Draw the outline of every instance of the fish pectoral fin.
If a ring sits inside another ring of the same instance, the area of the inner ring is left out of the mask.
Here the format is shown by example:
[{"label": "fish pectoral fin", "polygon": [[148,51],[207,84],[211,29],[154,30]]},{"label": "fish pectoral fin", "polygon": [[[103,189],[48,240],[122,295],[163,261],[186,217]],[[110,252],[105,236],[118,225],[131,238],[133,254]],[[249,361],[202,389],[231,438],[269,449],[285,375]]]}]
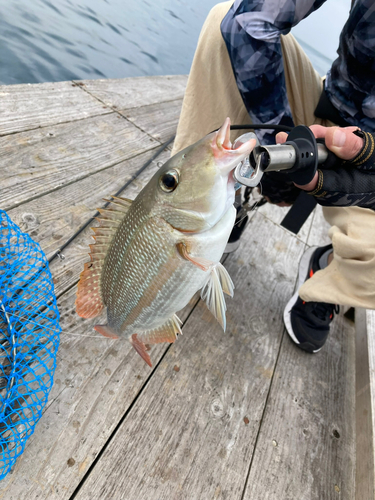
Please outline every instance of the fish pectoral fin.
[{"label": "fish pectoral fin", "polygon": [[177,243],[176,247],[178,252],[181,256],[183,258],[191,262],[196,266],[202,270],[207,272],[214,263],[211,261],[207,259],[200,257],[194,257],[189,254],[185,244],[182,242],[178,243]]},{"label": "fish pectoral fin", "polygon": [[176,339],[178,334],[182,334],[180,325],[182,324],[181,320],[174,313],[173,316],[164,324],[162,326],[155,329],[146,331],[138,335],[138,338],[143,342],[149,344],[155,344],[167,342],[170,343],[174,343]]},{"label": "fish pectoral fin", "polygon": [[151,359],[147,351],[148,350],[146,345],[145,345],[143,341],[138,338],[138,334],[133,334],[130,339],[130,342],[135,350],[150,367],[152,367]]},{"label": "fish pectoral fin", "polygon": [[118,339],[119,337],[117,333],[110,327],[106,325],[95,325],[94,328],[95,330],[105,337],[113,339]]},{"label": "fish pectoral fin", "polygon": [[225,314],[226,310],[226,305],[223,290],[230,295],[233,296],[233,283],[229,275],[223,266],[218,262],[211,270],[211,272],[201,290],[201,298],[205,301],[208,308],[218,321],[224,330],[226,329],[226,318]]}]

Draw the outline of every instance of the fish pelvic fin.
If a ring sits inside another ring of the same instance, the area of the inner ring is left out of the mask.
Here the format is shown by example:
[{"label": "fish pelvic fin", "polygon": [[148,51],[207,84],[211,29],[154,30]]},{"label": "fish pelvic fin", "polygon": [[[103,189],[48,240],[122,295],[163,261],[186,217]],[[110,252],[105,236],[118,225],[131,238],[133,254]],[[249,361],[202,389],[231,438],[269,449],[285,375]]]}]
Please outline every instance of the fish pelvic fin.
[{"label": "fish pelvic fin", "polygon": [[175,313],[165,324],[155,329],[146,331],[138,335],[138,338],[143,342],[151,345],[165,342],[170,343],[174,343],[177,337],[177,335],[182,334],[181,327],[182,323]]},{"label": "fish pelvic fin", "polygon": [[114,206],[108,209],[100,208],[98,210],[100,217],[96,217],[99,222],[99,227],[92,228],[95,234],[95,244],[90,245],[90,254],[91,262],[85,263],[83,272],[80,275],[80,279],[78,285],[76,303],[76,311],[79,316],[85,318],[92,318],[96,317],[101,313],[105,306],[102,296],[101,289],[101,277],[104,260],[113,237],[131,205],[131,200],[117,197],[112,197],[113,201],[107,200]]},{"label": "fish pelvic fin", "polygon": [[118,339],[119,337],[117,333],[110,327],[106,325],[95,325],[94,328],[97,332],[104,336],[104,337],[114,339]]},{"label": "fish pelvic fin", "polygon": [[201,290],[201,298],[205,301],[207,306],[211,312],[225,331],[226,327],[226,306],[223,291],[232,297],[234,286],[229,274],[221,263],[218,263],[212,267],[211,271],[206,281]]},{"label": "fish pelvic fin", "polygon": [[150,367],[152,367],[152,364],[151,359],[147,351],[148,349],[144,342],[138,338],[138,334],[133,334],[130,339],[130,342],[135,350]]},{"label": "fish pelvic fin", "polygon": [[209,270],[212,265],[215,264],[213,262],[207,259],[200,257],[194,257],[189,254],[186,246],[183,242],[179,242],[176,246],[178,252],[182,258],[191,262],[200,269],[204,271],[205,271]]}]

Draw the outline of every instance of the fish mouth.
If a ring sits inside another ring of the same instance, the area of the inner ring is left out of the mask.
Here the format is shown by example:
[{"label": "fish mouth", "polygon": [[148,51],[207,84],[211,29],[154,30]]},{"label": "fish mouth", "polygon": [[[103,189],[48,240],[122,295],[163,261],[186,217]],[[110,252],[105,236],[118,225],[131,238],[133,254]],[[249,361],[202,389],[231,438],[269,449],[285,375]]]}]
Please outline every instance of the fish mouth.
[{"label": "fish mouth", "polygon": [[216,133],[211,143],[215,158],[219,167],[221,175],[226,176],[236,167],[238,163],[252,151],[256,144],[256,139],[250,139],[244,143],[238,142],[235,148],[233,146],[230,139],[230,128],[231,122],[229,117],[227,117],[222,126]]}]

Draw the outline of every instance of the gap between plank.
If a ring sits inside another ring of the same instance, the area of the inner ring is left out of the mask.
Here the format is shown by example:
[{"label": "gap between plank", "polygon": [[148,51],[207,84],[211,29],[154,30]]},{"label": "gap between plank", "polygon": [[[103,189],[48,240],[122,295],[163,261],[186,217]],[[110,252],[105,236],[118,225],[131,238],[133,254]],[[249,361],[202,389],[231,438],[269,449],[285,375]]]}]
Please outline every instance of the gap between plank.
[{"label": "gap between plank", "polygon": [[[280,228],[288,234],[296,239],[306,247],[308,247],[307,243],[304,241],[298,236],[292,232],[283,227],[278,223],[277,223],[271,219],[266,215],[261,212],[257,211],[257,213],[266,219],[271,223],[279,228]],[[311,227],[310,225],[310,229],[311,231]]]},{"label": "gap between plank", "polygon": [[[108,106],[106,103],[96,96],[92,94],[89,90],[85,89],[83,85],[81,85],[75,81],[73,80],[74,84],[99,102],[103,104],[105,106],[107,106],[120,116],[121,118],[125,119],[128,123],[132,125],[145,134],[150,138],[159,142],[160,146],[162,144],[159,139],[157,139],[143,129],[135,123],[130,120],[120,112],[117,108],[112,106]],[[138,108],[133,108],[136,109]]]},{"label": "gap between plank", "polygon": [[106,116],[113,113],[115,110],[108,106],[106,107],[110,110],[107,112],[95,114],[88,116],[70,120],[53,123],[46,125],[34,127],[12,132],[7,133],[3,134],[0,134],[0,137],[5,137],[31,131],[37,130],[41,130],[46,129],[52,127],[58,126],[63,124],[72,123],[100,116]]}]

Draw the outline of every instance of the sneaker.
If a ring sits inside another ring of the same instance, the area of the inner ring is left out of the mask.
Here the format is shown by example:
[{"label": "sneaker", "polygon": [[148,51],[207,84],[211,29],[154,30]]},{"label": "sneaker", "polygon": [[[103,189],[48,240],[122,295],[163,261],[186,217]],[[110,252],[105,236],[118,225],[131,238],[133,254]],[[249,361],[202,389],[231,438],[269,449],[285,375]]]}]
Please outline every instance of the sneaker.
[{"label": "sneaker", "polygon": [[302,349],[311,353],[316,353],[322,348],[326,341],[330,331],[330,325],[333,319],[335,313],[339,313],[339,306],[332,304],[320,302],[306,302],[301,299],[298,294],[298,290],[306,280],[313,276],[315,272],[321,269],[319,265],[319,259],[327,250],[332,249],[332,245],[328,245],[324,247],[313,247],[308,249],[302,257],[299,267],[299,274],[297,290],[288,303],[284,311],[284,323],[288,333],[292,340]]}]

